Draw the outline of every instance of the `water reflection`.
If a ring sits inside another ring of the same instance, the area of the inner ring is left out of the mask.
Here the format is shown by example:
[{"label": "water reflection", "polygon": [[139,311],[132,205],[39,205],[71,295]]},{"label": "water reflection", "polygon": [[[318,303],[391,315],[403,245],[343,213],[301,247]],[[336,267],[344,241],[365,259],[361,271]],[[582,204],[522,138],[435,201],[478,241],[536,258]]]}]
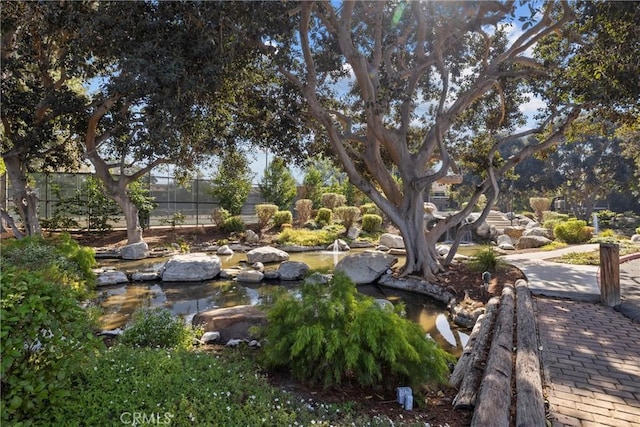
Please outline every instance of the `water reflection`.
[{"label": "water reflection", "polygon": [[[272,304],[277,294],[282,292],[283,287],[280,283],[242,284],[228,280],[213,280],[199,283],[159,282],[146,282],[122,286],[102,287],[99,290],[98,302],[105,312],[100,321],[104,329],[113,329],[125,326],[136,309],[143,308],[166,307],[175,315],[183,318],[189,323],[197,312],[214,308],[244,305]],[[423,296],[373,285],[358,286],[359,291],[376,298],[386,298],[394,304],[405,303],[407,318],[415,322],[444,349],[458,357],[469,336],[454,325],[450,324],[445,308]],[[291,260],[306,262],[312,269],[332,270],[335,265],[346,253],[335,254],[328,252],[319,252],[291,254]],[[164,261],[157,259],[133,261],[111,260],[100,264],[113,266],[122,271],[135,271]],[[245,253],[223,258],[223,268],[239,267],[246,258]],[[300,283],[292,282],[283,286],[295,292]],[[277,268],[277,265],[267,265],[267,268]]]}]

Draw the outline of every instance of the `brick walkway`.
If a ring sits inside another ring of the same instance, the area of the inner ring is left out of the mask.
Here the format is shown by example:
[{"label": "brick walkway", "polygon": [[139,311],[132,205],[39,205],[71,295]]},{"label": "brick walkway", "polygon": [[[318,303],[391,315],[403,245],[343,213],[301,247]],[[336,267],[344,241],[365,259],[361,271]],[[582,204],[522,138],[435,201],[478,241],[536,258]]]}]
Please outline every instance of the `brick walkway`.
[{"label": "brick walkway", "polygon": [[539,298],[535,298],[543,369],[544,393],[548,400],[554,426],[611,426],[615,427],[640,426],[640,326],[613,309],[597,304],[560,299]]}]

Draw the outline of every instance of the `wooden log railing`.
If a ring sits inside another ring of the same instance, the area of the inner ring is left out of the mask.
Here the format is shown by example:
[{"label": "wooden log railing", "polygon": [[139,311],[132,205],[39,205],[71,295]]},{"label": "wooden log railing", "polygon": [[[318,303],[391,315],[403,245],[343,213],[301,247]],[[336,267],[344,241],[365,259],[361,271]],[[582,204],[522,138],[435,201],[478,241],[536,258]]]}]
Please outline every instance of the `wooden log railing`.
[{"label": "wooden log railing", "polygon": [[[451,385],[459,389],[453,404],[455,409],[473,409],[471,426],[545,426],[545,416],[537,339],[536,325],[531,297],[526,280],[517,280],[515,287],[506,284],[500,298],[494,298],[487,304],[486,311],[475,326],[459,360],[450,378]],[[512,391],[512,380],[514,370],[516,390],[514,406],[511,401]],[[512,420],[511,407],[515,406],[516,420]],[[516,358],[512,357],[516,350]]]}]

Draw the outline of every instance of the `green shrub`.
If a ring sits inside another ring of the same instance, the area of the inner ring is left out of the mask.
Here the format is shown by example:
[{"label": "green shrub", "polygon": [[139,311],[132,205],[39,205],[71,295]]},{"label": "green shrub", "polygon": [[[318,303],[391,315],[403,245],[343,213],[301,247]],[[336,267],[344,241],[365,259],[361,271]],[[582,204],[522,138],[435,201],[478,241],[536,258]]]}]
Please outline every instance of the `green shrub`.
[{"label": "green shrub", "polygon": [[577,220],[573,219],[562,223],[555,226],[554,231],[555,238],[567,243],[583,243],[588,241],[592,236],[591,228],[587,227],[585,221],[581,220]]},{"label": "green shrub", "polygon": [[469,262],[471,266],[475,271],[482,272],[487,271],[491,272],[495,272],[500,264],[500,261],[497,254],[490,246],[487,246],[475,252],[472,256]]},{"label": "green shrub", "polygon": [[305,246],[326,246],[334,242],[338,237],[337,233],[326,230],[316,230],[298,229],[296,230],[285,227],[279,235],[277,241],[280,244],[291,244]]},{"label": "green shrub", "polygon": [[337,207],[345,205],[346,201],[346,197],[344,195],[336,193],[325,193],[321,195],[321,202],[323,207],[332,210]]},{"label": "green shrub", "polygon": [[359,206],[359,208],[362,216],[369,214],[375,214],[381,216],[382,216],[382,212],[381,211],[375,204],[376,203],[366,203]]},{"label": "green shrub", "polygon": [[640,227],[637,227],[635,230],[636,235],[637,234],[640,234]]},{"label": "green shrub", "polygon": [[223,231],[228,232],[241,232],[245,230],[245,224],[240,216],[231,216],[224,221],[221,227]]},{"label": "green shrub", "polygon": [[535,213],[528,211],[524,211],[523,210],[522,215],[530,219],[534,220],[536,219],[535,214]]},{"label": "green shrub", "polygon": [[368,232],[375,232],[379,230],[382,224],[382,217],[376,214],[364,214],[362,217],[362,227],[363,231]]},{"label": "green shrub", "polygon": [[133,316],[132,321],[125,329],[119,340],[122,344],[135,347],[146,347],[169,348],[187,349],[191,348],[193,344],[193,340],[196,336],[196,331],[192,326],[188,325],[179,317],[175,317],[168,309],[162,308],[154,308],[152,309],[141,309],[136,311]]},{"label": "green shrub", "polygon": [[34,271],[40,271],[47,277],[60,277],[61,283],[69,286],[78,293],[78,298],[84,298],[88,296],[88,292],[94,288],[95,282],[95,275],[91,269],[96,265],[93,248],[79,246],[66,232],[46,239],[38,236],[12,240],[2,244],[2,265],[13,265],[19,268]]},{"label": "green shrub", "polygon": [[274,215],[273,222],[274,220],[274,225],[275,227],[279,227],[281,228],[283,224],[292,224],[293,220],[292,212],[288,211],[279,211]]},{"label": "green shrub", "polygon": [[255,206],[255,211],[258,218],[258,222],[260,229],[267,227],[274,216],[279,209],[277,205],[273,204],[260,204]]},{"label": "green shrub", "polygon": [[316,216],[315,221],[318,225],[324,226],[332,223],[332,213],[331,209],[327,208],[320,208]]},{"label": "green shrub", "polygon": [[183,225],[186,221],[186,215],[180,211],[176,211],[169,217],[165,219],[160,220],[160,223],[164,224],[168,224],[173,230],[177,226]]},{"label": "green shrub", "polygon": [[313,206],[313,201],[310,199],[300,199],[295,202],[295,210],[297,213],[297,221],[299,224],[303,224],[307,222],[311,218]]},{"label": "green shrub", "polygon": [[0,302],[1,357],[0,384],[2,391],[0,403],[2,424],[28,422],[33,416],[59,404],[70,397],[69,388],[75,369],[94,353],[101,344],[94,338],[88,313],[80,307],[77,300],[78,292],[67,284],[64,269],[56,265],[46,267],[40,266],[41,270],[32,271],[4,262],[0,274],[0,284],[2,291]]},{"label": "green shrub", "polygon": [[360,211],[358,207],[352,206],[339,206],[334,209],[334,215],[337,219],[341,221],[344,227],[348,230],[355,224],[358,219],[360,215]]},{"label": "green shrub", "polygon": [[615,237],[615,233],[613,230],[609,229],[604,229],[599,232],[599,237],[606,238]]},{"label": "green shrub", "polygon": [[447,362],[451,358],[435,342],[425,337],[424,331],[416,324],[400,315],[404,307],[400,305],[393,310],[381,308],[373,298],[359,293],[355,285],[343,274],[337,273],[328,284],[305,283],[300,290],[300,297],[282,296],[268,313],[268,325],[265,330],[264,362],[269,368],[288,368],[296,378],[313,383],[322,383],[326,388],[336,386],[346,381],[354,381],[363,386],[380,385],[389,387],[404,383],[413,386],[429,383],[446,382],[448,371]]},{"label": "green shrub", "polygon": [[211,220],[213,224],[219,227],[223,225],[225,220],[229,218],[231,216],[228,210],[227,210],[223,208],[216,208],[212,210],[211,216]]}]

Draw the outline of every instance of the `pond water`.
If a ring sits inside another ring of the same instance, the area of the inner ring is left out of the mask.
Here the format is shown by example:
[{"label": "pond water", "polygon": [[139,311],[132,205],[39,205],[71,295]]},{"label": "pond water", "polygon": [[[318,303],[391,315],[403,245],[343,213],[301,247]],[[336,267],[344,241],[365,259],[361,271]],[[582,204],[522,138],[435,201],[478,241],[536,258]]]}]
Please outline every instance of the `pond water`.
[{"label": "pond water", "polygon": [[[230,280],[216,280],[193,283],[157,282],[142,282],[133,284],[102,287],[98,289],[97,303],[101,306],[104,312],[101,321],[103,329],[113,329],[125,326],[136,309],[162,307],[169,309],[174,315],[182,317],[189,323],[197,312],[214,308],[261,304],[268,305],[273,301],[274,294],[283,286],[292,290],[300,286],[299,282],[288,282],[284,285],[279,282],[254,284],[240,283]],[[449,322],[446,308],[423,296],[415,294],[373,285],[358,286],[358,290],[364,294],[379,298],[386,298],[394,304],[405,303],[407,317],[417,323],[444,349],[455,356],[459,356],[468,338],[468,331],[460,328]],[[312,269],[317,270],[332,271],[339,260],[345,256],[362,250],[353,250],[349,252],[331,252],[327,251],[295,253],[290,253],[290,260],[304,262]],[[153,258],[138,261],[108,260],[99,260],[100,266],[112,266],[121,271],[136,271],[156,264],[165,262],[168,258]],[[246,254],[238,253],[231,256],[221,257],[222,268],[242,267],[246,262]],[[266,269],[277,268],[277,264],[267,264]],[[398,257],[400,266],[404,263],[403,257]]]}]

